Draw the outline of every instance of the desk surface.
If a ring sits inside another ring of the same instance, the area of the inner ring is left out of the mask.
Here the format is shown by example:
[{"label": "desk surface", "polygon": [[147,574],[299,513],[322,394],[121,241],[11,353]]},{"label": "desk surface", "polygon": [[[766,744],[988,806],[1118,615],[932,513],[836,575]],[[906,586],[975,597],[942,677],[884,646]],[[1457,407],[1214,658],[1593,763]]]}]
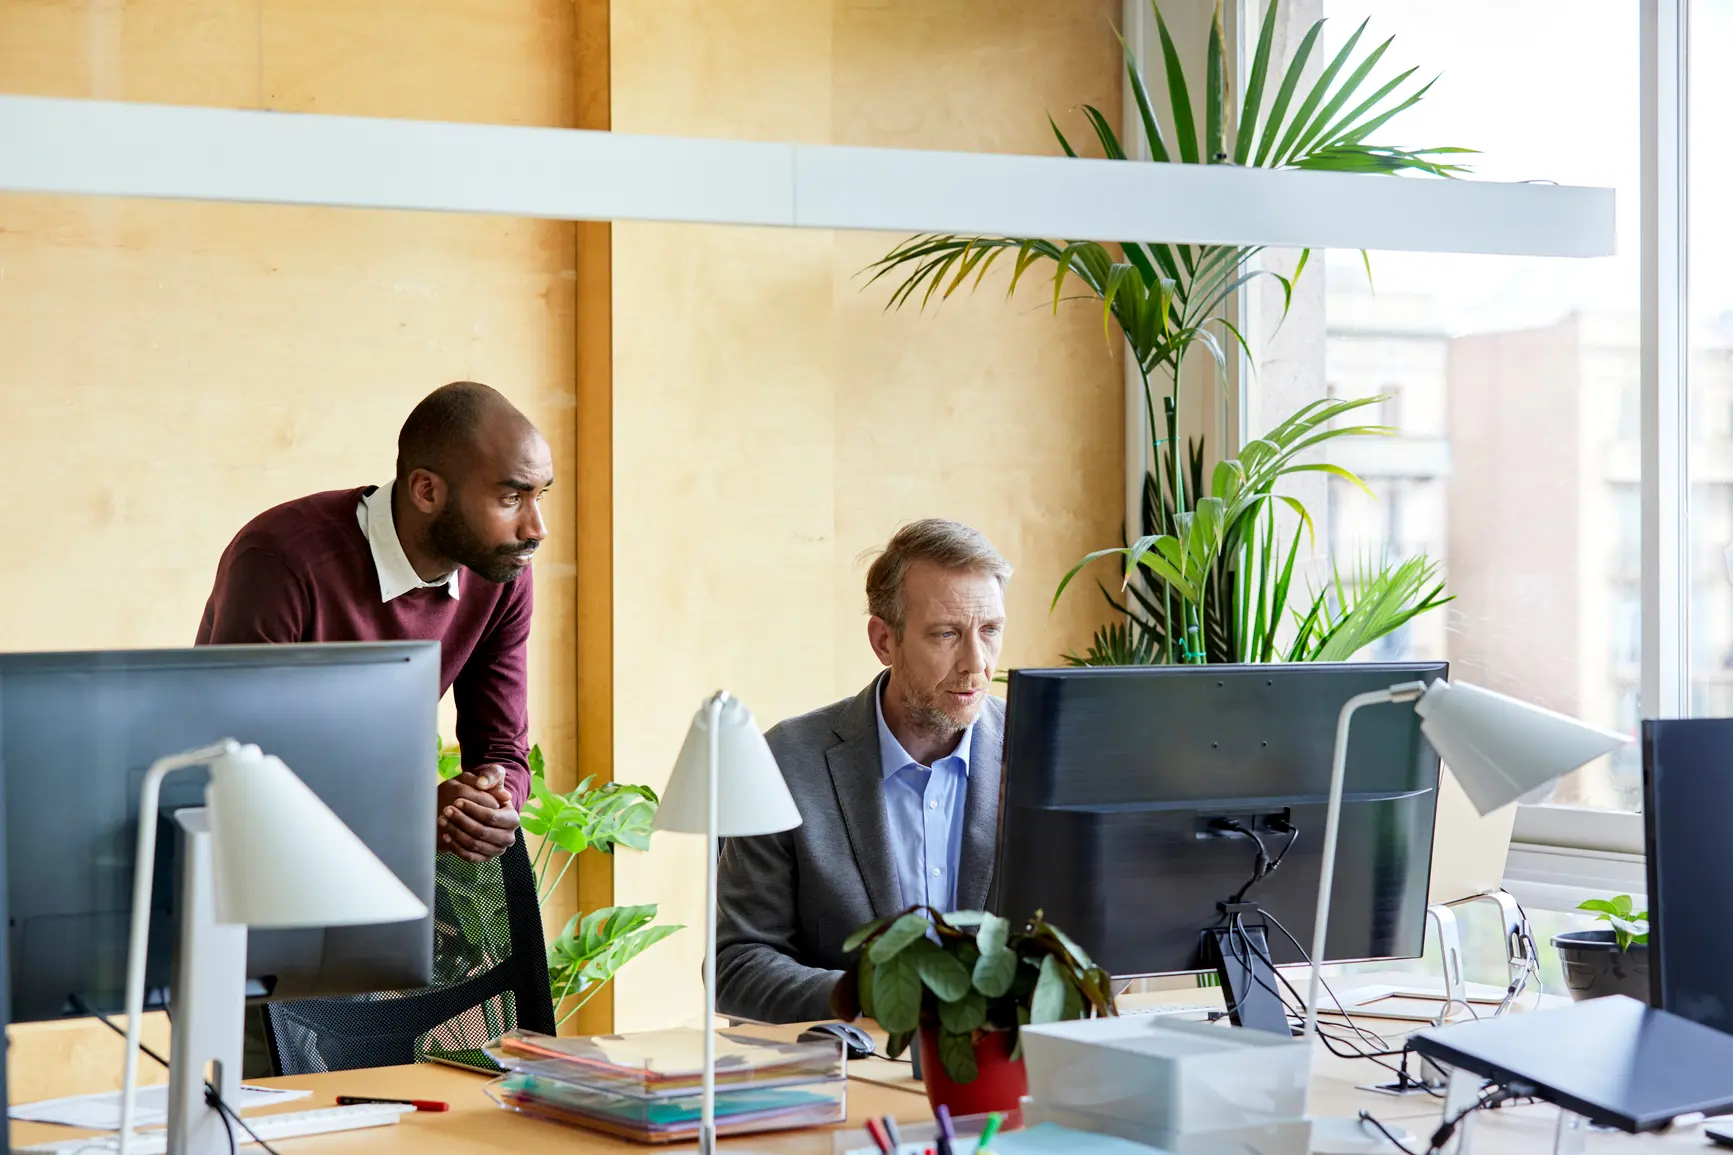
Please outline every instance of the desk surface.
[{"label": "desk surface", "polygon": [[[314,1097],[286,1106],[291,1110],[330,1105],[338,1094],[440,1099],[452,1104],[448,1113],[409,1115],[395,1126],[276,1143],[285,1154],[337,1152],[432,1155],[547,1149],[570,1153],[671,1150],[692,1152],[694,1145],[653,1148],[515,1114],[498,1107],[482,1092],[486,1077],[429,1065],[282,1078],[267,1083],[310,1090]],[[1425,1095],[1393,1097],[1358,1089],[1361,1084],[1383,1082],[1388,1073],[1367,1061],[1338,1058],[1321,1049],[1314,1062],[1311,1107],[1319,1115],[1353,1116],[1365,1109],[1385,1123],[1404,1126],[1424,1144],[1439,1120],[1441,1102]],[[849,1128],[858,1130],[869,1116],[890,1115],[904,1123],[931,1119],[922,1087],[911,1079],[908,1064],[870,1060],[850,1063]],[[1477,1116],[1473,1132],[1474,1155],[1541,1155],[1550,1150],[1557,1109],[1538,1106],[1502,1109]],[[724,1140],[722,1149],[749,1149],[772,1155],[832,1155],[837,1148],[834,1129],[816,1129]],[[1668,1136],[1635,1138],[1611,1133],[1591,1133],[1587,1148],[1592,1155],[1632,1150],[1639,1142],[1646,1149],[1707,1151],[1700,1129],[1692,1125]],[[69,1137],[74,1131],[35,1124],[13,1123],[11,1132],[14,1143]],[[1146,1001],[1220,1006],[1218,991],[1166,991]],[[1367,1026],[1393,1042],[1421,1024],[1382,1020]],[[1131,995],[1121,1002],[1132,1008],[1145,998]]]}]

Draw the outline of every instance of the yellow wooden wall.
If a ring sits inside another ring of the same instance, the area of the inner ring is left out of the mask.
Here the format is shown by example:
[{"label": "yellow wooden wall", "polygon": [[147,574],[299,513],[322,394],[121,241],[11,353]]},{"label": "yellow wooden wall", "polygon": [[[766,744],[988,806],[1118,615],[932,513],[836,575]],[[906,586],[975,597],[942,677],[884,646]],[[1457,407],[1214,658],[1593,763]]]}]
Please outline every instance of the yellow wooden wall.
[{"label": "yellow wooden wall", "polygon": [[[897,237],[33,197],[0,197],[0,482],[0,537],[12,543],[0,580],[0,649],[181,645],[191,640],[220,548],[249,516],[284,498],[388,477],[396,428],[414,401],[442,381],[467,376],[499,385],[549,434],[561,479],[548,507],[554,534],[538,563],[531,710],[556,783],[590,772],[662,785],[692,708],[719,684],[741,693],[767,723],[851,692],[870,676],[857,556],[911,517],[944,514],[978,524],[1017,566],[1007,660],[1042,664],[1084,640],[1100,614],[1089,596],[1047,614],[1052,585],[1075,556],[1118,537],[1121,450],[1119,366],[1091,309],[1069,306],[1055,319],[1037,289],[1008,304],[990,290],[928,316],[882,314],[883,294],[856,275]],[[731,5],[679,0],[294,0],[0,0],[0,92],[806,141],[1052,153],[1045,120],[1087,99],[1117,112],[1116,0],[759,0]],[[690,928],[629,968],[617,995],[622,1029],[695,1015],[701,863],[693,847],[659,842],[652,853],[587,865],[552,921],[576,902],[655,901]],[[583,1024],[599,1030],[612,1020],[606,997]]]},{"label": "yellow wooden wall", "polygon": [[[396,431],[415,401],[442,382],[466,376],[498,385],[548,434],[561,478],[547,505],[553,535],[536,566],[538,612],[532,646],[532,723],[557,778],[573,779],[576,764],[574,274],[573,225],[540,221],[251,206],[0,196],[0,490],[0,539],[8,543],[0,580],[0,648],[13,650],[190,645],[222,546],[249,517],[277,502],[317,490],[385,481],[392,473]],[[33,94],[547,125],[571,124],[575,77],[572,6],[562,0],[443,0],[358,4],[313,0],[257,5],[226,0],[0,0],[0,90]]]},{"label": "yellow wooden wall", "polygon": [[[1121,375],[1094,308],[1068,305],[1057,319],[1038,288],[1007,305],[1001,290],[954,298],[935,315],[884,314],[885,286],[866,289],[858,271],[901,239],[893,236],[619,223],[612,242],[613,773],[662,786],[692,713],[707,692],[726,685],[767,724],[856,692],[877,667],[865,643],[862,553],[917,516],[952,516],[982,528],[1014,564],[1006,663],[1050,664],[1101,619],[1094,597],[1079,596],[1048,616],[1053,585],[1081,552],[1117,542],[1121,513]],[[1117,117],[1117,0],[878,0],[616,3],[611,4],[611,125],[620,131],[986,151],[1056,152],[1046,121],[1087,100]],[[703,859],[696,838],[660,834],[648,855],[623,855],[614,865],[618,901],[661,903],[665,917],[690,927],[632,965],[617,985],[614,1021],[623,1030],[697,1020],[699,1014]]]}]

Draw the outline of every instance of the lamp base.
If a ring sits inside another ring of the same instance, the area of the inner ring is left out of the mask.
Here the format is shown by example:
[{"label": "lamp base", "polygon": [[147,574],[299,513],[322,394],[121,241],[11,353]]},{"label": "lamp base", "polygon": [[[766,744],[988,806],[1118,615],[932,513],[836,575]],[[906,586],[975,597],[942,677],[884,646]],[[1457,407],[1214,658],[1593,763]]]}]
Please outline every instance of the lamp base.
[{"label": "lamp base", "polygon": [[171,989],[172,1024],[171,1033],[168,1141],[169,1155],[230,1155],[234,1140],[223,1114],[206,1101],[206,1075],[227,1104],[239,1103],[243,1050],[247,944],[247,927],[216,922],[214,879],[208,811],[200,808],[176,811],[174,819],[181,832],[181,869],[178,881],[181,922]]},{"label": "lamp base", "polygon": [[[1357,1118],[1339,1117],[1320,1117],[1312,1119],[1312,1133],[1309,1148],[1312,1155],[1402,1155],[1402,1149],[1372,1126]],[[1403,1128],[1390,1124],[1383,1124],[1398,1142],[1412,1150],[1414,1146],[1413,1137]]]}]

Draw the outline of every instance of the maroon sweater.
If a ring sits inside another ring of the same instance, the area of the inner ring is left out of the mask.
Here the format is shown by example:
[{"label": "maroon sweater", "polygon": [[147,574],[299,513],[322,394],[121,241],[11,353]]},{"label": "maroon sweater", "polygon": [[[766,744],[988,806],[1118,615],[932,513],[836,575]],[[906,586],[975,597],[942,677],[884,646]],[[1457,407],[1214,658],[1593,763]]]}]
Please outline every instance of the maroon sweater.
[{"label": "maroon sweater", "polygon": [[224,552],[197,636],[197,644],[231,644],[431,640],[441,642],[441,694],[453,689],[457,713],[457,735],[466,769],[492,763],[505,767],[507,789],[520,810],[529,793],[526,649],[533,603],[531,574],[503,586],[465,570],[456,599],[444,588],[414,590],[383,603],[377,569],[357,516],[358,504],[374,487],[314,494],[270,509],[244,526]]}]

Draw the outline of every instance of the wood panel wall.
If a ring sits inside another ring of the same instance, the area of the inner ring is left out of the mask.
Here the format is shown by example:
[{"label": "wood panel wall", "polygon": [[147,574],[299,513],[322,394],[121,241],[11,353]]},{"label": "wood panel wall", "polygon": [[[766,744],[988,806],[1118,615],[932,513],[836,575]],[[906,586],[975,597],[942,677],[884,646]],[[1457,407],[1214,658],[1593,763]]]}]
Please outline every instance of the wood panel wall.
[{"label": "wood panel wall", "polygon": [[[1091,306],[1052,307],[1038,288],[1005,303],[1002,279],[929,315],[884,312],[886,286],[867,287],[859,271],[899,241],[897,236],[622,224],[613,227],[613,773],[662,787],[694,709],[717,686],[736,692],[766,725],[858,691],[877,667],[865,642],[862,552],[882,543],[901,522],[924,516],[956,517],[984,530],[1014,564],[1006,664],[1051,664],[1102,619],[1096,595],[1076,595],[1049,616],[1048,603],[1061,573],[1086,550],[1118,542],[1121,518],[1122,392],[1119,363]],[[620,131],[1053,154],[1047,113],[1080,128],[1074,106],[1091,101],[1115,118],[1119,107],[1117,1],[988,3],[983,0],[763,0],[749,5],[613,3],[611,124]],[[617,900],[660,903],[665,917],[688,927],[631,966],[615,991],[615,1023],[622,1030],[699,1021],[703,859],[697,838],[662,834],[647,855],[622,855],[614,865]]]}]

